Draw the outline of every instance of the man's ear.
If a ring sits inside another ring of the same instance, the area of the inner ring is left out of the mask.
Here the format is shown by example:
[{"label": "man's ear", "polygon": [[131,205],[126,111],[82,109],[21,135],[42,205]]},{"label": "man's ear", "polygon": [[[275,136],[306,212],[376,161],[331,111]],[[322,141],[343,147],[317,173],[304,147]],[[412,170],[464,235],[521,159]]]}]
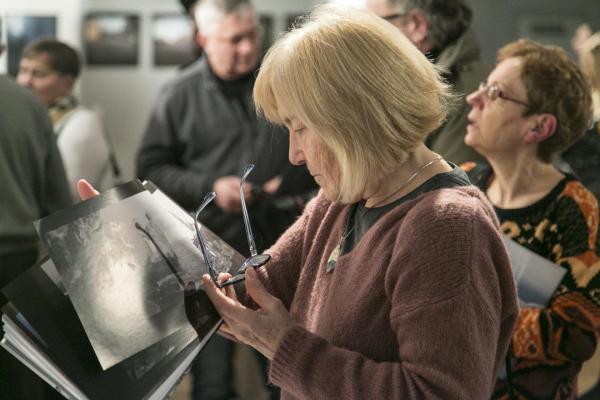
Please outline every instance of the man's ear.
[{"label": "man's ear", "polygon": [[408,23],[407,36],[416,47],[423,52],[429,52],[431,46],[428,41],[429,27],[429,21],[424,12],[418,9],[414,9],[408,12],[407,18],[409,19]]},{"label": "man's ear", "polygon": [[539,143],[549,138],[555,133],[557,125],[557,120],[555,116],[551,114],[539,114],[532,117],[531,125],[527,132],[525,136],[525,143]]},{"label": "man's ear", "polygon": [[199,31],[197,31],[195,35],[195,41],[200,48],[204,49],[206,45],[207,39],[208,38]]}]

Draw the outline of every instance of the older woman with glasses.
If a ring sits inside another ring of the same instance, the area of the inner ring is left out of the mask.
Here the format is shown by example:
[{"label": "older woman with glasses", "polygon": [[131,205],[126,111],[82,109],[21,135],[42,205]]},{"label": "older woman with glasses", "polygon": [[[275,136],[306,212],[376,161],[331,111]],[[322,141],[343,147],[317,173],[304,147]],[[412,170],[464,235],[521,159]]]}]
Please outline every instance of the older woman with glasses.
[{"label": "older woman with glasses", "polygon": [[482,190],[493,204],[505,234],[514,241],[565,269],[566,273],[546,306],[542,308],[523,305],[512,341],[509,379],[498,379],[493,397],[499,399],[576,399],[576,378],[582,363],[593,355],[600,332],[600,246],[598,205],[593,195],[573,176],[563,173],[552,165],[553,158],[583,135],[591,120],[591,98],[588,84],[579,68],[559,49],[521,40],[499,49],[497,66],[477,91],[468,96],[467,101],[472,107],[465,141],[488,159],[489,165],[466,165],[472,182]]},{"label": "older woman with glasses", "polygon": [[[484,399],[490,396],[495,376],[506,351],[517,313],[514,283],[494,212],[481,192],[469,184],[465,173],[425,147],[422,140],[444,121],[449,95],[434,66],[393,26],[365,11],[329,6],[318,9],[304,25],[286,35],[269,51],[259,72],[254,91],[256,107],[272,122],[286,126],[290,136],[289,158],[293,164],[305,164],[322,189],[297,221],[269,251],[273,259],[261,268],[246,270],[247,297],[230,285],[220,290],[207,274],[203,281],[205,290],[224,319],[222,332],[254,347],[271,360],[270,379],[282,389],[282,399]],[[230,277],[223,273],[218,279],[224,281]]]}]

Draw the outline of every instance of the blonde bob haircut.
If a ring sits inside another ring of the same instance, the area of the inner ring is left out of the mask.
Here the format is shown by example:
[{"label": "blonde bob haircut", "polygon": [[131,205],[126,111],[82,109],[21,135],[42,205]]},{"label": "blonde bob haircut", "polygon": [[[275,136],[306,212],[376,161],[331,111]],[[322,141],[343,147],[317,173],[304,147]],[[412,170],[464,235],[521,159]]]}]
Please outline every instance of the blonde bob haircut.
[{"label": "blonde bob haircut", "polygon": [[434,65],[393,26],[368,11],[333,5],[317,7],[301,26],[284,35],[268,52],[261,66],[254,89],[254,100],[257,111],[276,124],[282,124],[287,116],[282,114],[290,111],[321,140],[338,164],[340,173],[337,202],[350,203],[360,199],[368,183],[376,182],[402,164],[408,156],[428,135],[442,124],[445,118],[450,97],[447,86],[442,82]]}]

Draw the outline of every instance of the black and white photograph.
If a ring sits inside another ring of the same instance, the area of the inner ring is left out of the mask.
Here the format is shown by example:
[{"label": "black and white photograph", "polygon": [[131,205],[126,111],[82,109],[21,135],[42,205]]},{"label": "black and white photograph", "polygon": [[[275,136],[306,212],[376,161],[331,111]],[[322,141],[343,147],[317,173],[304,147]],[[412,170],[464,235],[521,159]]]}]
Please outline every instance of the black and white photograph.
[{"label": "black and white photograph", "polygon": [[83,24],[83,42],[85,58],[88,65],[137,65],[139,58],[139,16],[134,14],[112,13],[90,13],[85,16]]},{"label": "black and white photograph", "polygon": [[155,14],[152,18],[153,61],[155,66],[164,66],[181,65],[189,63],[194,60],[195,56],[194,33],[194,27],[193,22],[190,17],[180,14],[172,13],[170,14]]},{"label": "black and white photograph", "polygon": [[22,50],[31,42],[37,39],[46,38],[52,38],[56,36],[57,17],[48,15],[9,15],[5,17],[6,23],[6,42],[7,48],[8,70],[9,75],[16,77],[19,69],[19,64]]},{"label": "black and white photograph", "polygon": [[[202,276],[206,271],[201,254],[197,247],[191,218],[185,214],[175,215],[158,199],[159,193],[144,191],[74,220],[65,217],[66,223],[41,232],[73,303],[102,367],[107,369],[181,329],[192,329],[192,325],[197,326],[197,320],[190,325],[184,302],[184,290],[189,282],[199,285]],[[241,257],[206,231],[207,247],[218,272],[230,271],[234,265],[241,265]]]}]

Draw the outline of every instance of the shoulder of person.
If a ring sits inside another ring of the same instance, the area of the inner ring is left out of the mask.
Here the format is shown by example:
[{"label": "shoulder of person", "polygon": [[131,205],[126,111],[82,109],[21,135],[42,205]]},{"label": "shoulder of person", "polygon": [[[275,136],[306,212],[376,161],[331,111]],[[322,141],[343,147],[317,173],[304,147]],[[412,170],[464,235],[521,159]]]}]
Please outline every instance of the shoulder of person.
[{"label": "shoulder of person", "polygon": [[73,120],[79,120],[88,121],[96,123],[100,123],[100,118],[97,112],[90,109],[82,106],[78,106],[70,112],[67,116]]},{"label": "shoulder of person", "polygon": [[440,64],[451,71],[451,83],[456,93],[464,97],[476,89],[481,81],[485,80],[492,68],[481,58],[481,49],[478,41],[472,29],[468,29],[458,40],[448,46],[442,51]]},{"label": "shoulder of person", "polygon": [[199,86],[203,85],[210,73],[207,66],[207,63],[200,59],[178,72],[175,76],[162,86],[159,96],[164,98],[175,97],[194,91],[198,90]]},{"label": "shoulder of person", "polygon": [[410,309],[448,299],[458,295],[473,287],[470,283],[484,271],[486,275],[493,269],[502,268],[505,272],[510,269],[506,256],[502,258],[507,262],[488,262],[483,265],[481,255],[493,258],[505,252],[494,211],[477,188],[470,186],[445,189],[431,192],[417,203],[406,216],[395,238],[394,251],[392,258],[395,262],[389,268],[386,275],[386,291],[391,294],[400,292],[412,299],[403,306],[404,310]]},{"label": "shoulder of person", "polygon": [[102,132],[103,128],[99,115],[97,112],[82,106],[79,106],[74,109],[62,117],[55,125],[55,129],[58,134],[62,135],[67,132],[71,131],[75,133],[77,137],[84,138],[82,134],[95,135]]},{"label": "shoulder of person", "polygon": [[460,168],[467,173],[468,178],[473,185],[480,186],[482,179],[489,175],[490,171],[490,166],[485,163],[480,163],[472,161],[468,161],[459,165]]},{"label": "shoulder of person", "polygon": [[0,93],[3,93],[0,97],[0,102],[9,105],[8,107],[3,107],[3,110],[9,109],[22,110],[26,110],[27,113],[33,112],[38,115],[43,115],[47,117],[47,112],[45,107],[40,100],[32,91],[20,86],[10,79],[5,76],[0,76]]},{"label": "shoulder of person", "polygon": [[[568,176],[564,187],[559,196],[559,199],[569,199],[576,204],[589,226],[591,224],[595,225],[596,230],[598,228],[599,218],[599,208],[598,201],[592,192],[587,189],[580,181],[572,176]],[[558,201],[559,207],[569,207],[566,203]],[[562,215],[567,219],[568,215]],[[563,214],[567,213],[566,209],[564,213],[560,213]]]},{"label": "shoulder of person", "polygon": [[483,193],[476,186],[461,186],[463,187],[450,188],[433,191],[422,196],[418,201],[407,213],[403,225],[407,226],[414,234],[435,237],[436,234],[451,234],[468,230],[475,225],[480,224],[494,226],[498,225],[494,210]]}]

